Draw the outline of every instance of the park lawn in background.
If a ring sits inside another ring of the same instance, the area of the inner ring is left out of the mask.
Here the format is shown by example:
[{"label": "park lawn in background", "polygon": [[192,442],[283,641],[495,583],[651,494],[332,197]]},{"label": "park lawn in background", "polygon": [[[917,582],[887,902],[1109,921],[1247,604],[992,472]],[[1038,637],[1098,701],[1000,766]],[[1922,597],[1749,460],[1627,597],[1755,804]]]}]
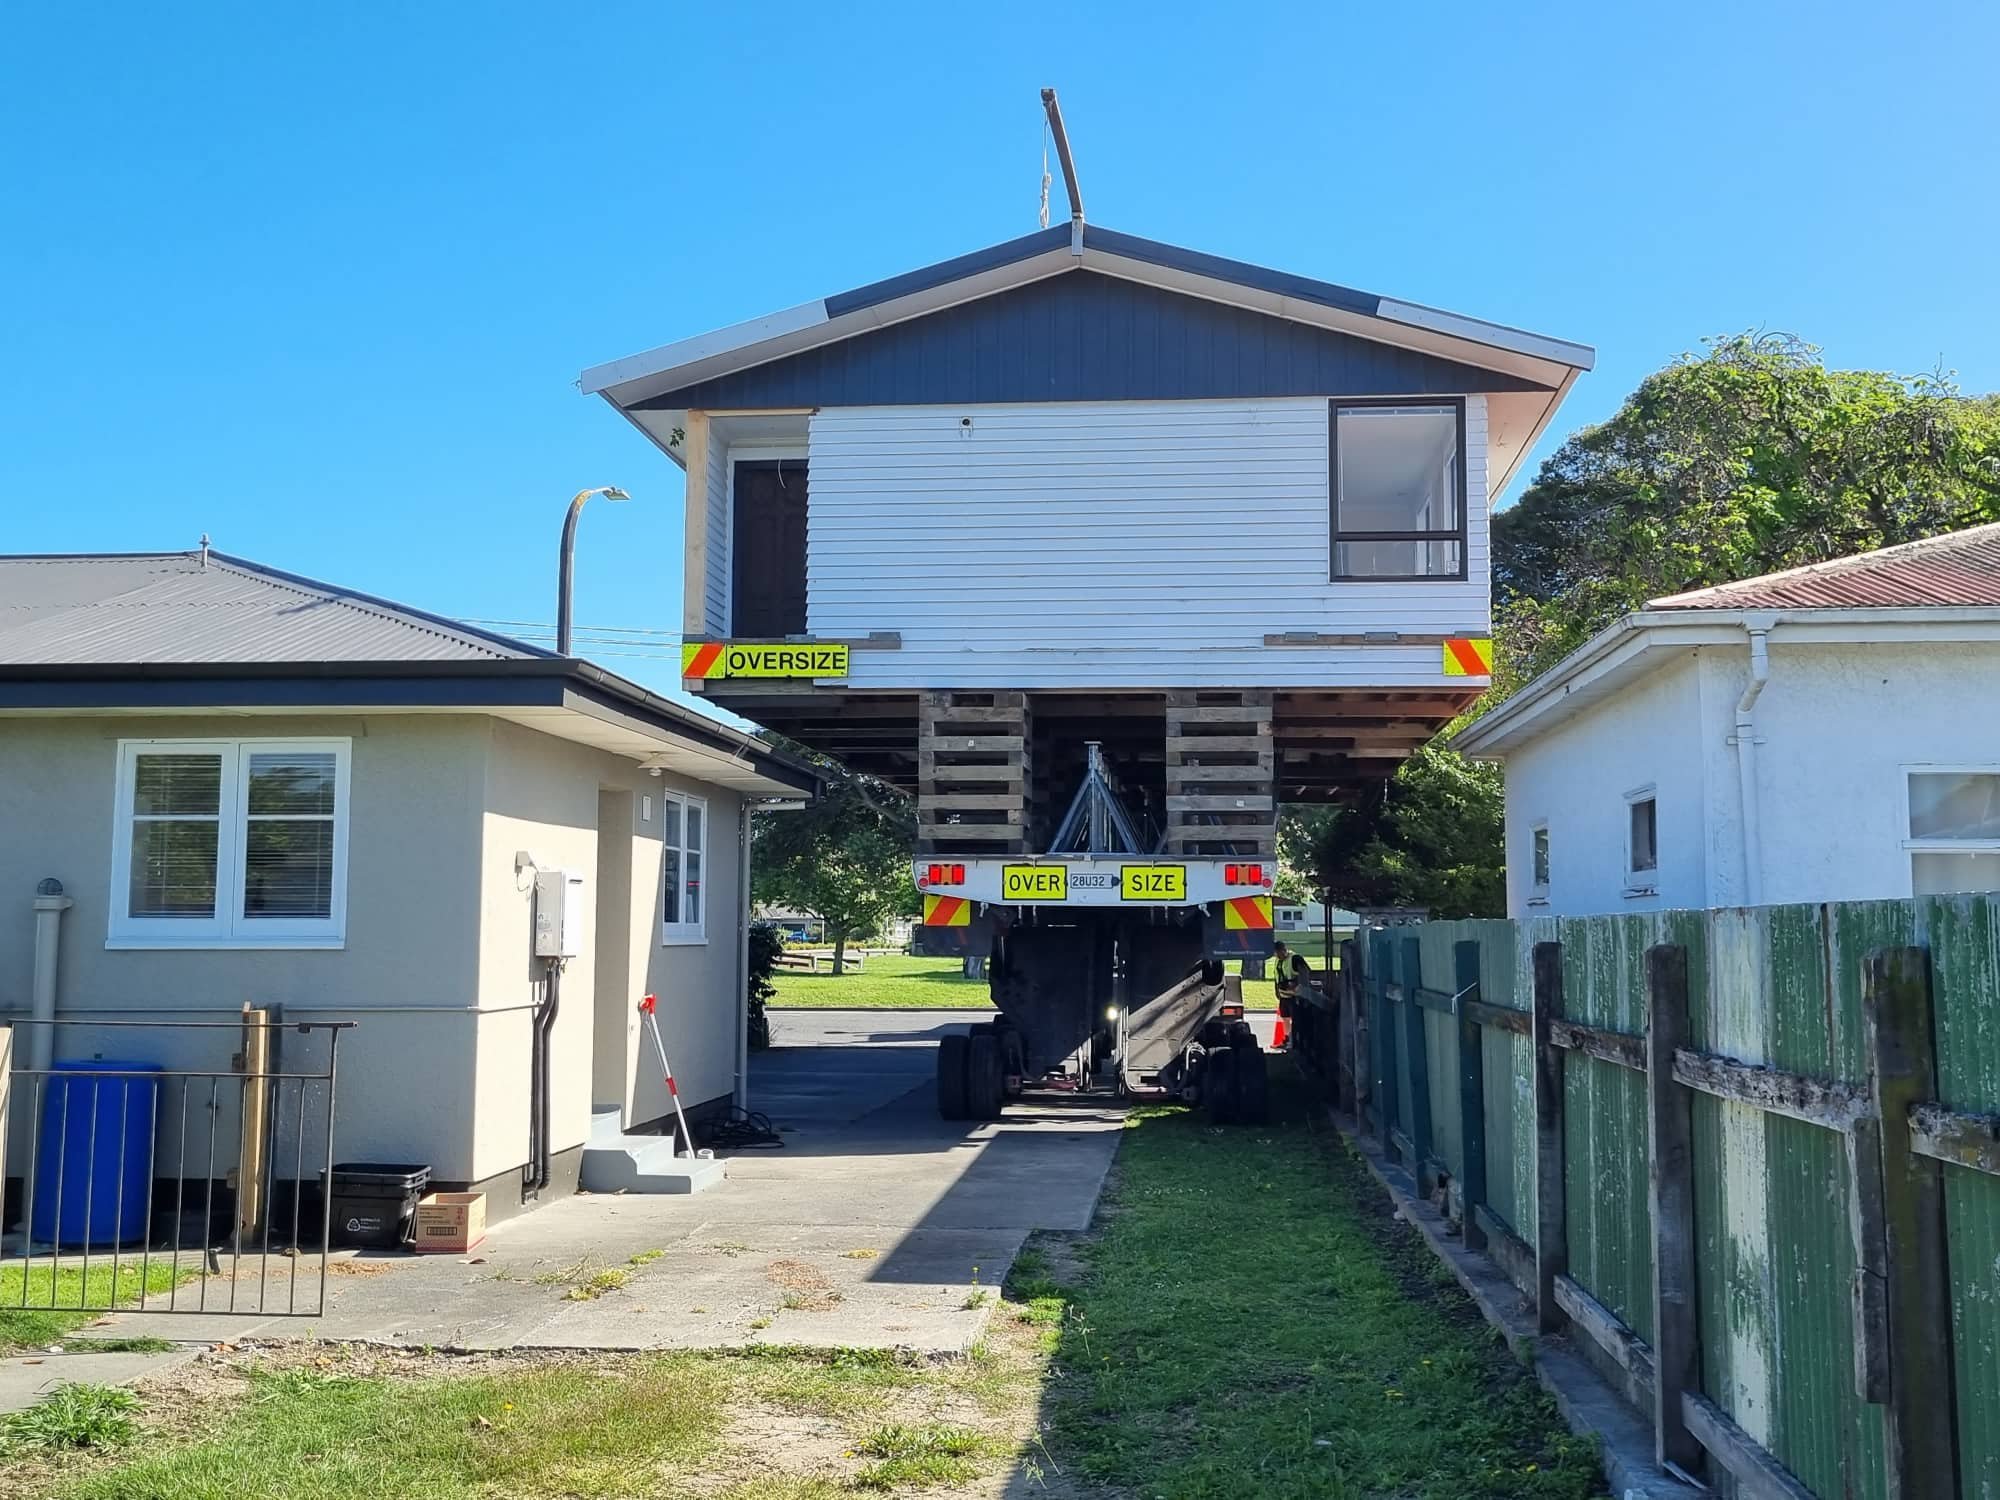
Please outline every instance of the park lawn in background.
[{"label": "park lawn in background", "polygon": [[960,960],[947,958],[922,958],[900,955],[870,957],[863,966],[836,977],[827,972],[810,973],[780,969],[773,974],[776,995],[769,1003],[771,1008],[858,1008],[991,1009],[987,980],[965,978]]},{"label": "park lawn in background", "polygon": [[[112,1298],[114,1269],[107,1259],[84,1272],[80,1267],[62,1266],[55,1268],[52,1298],[51,1268],[46,1261],[24,1267],[18,1259],[10,1264],[0,1263],[0,1356],[48,1346],[102,1315],[96,1311],[76,1311],[80,1304],[104,1305]],[[129,1304],[141,1295],[141,1266],[128,1251],[119,1266],[116,1281],[118,1303]],[[153,1259],[143,1278],[146,1292],[159,1294],[170,1289],[177,1278],[171,1264]],[[178,1277],[185,1282],[199,1272],[184,1263]]]}]

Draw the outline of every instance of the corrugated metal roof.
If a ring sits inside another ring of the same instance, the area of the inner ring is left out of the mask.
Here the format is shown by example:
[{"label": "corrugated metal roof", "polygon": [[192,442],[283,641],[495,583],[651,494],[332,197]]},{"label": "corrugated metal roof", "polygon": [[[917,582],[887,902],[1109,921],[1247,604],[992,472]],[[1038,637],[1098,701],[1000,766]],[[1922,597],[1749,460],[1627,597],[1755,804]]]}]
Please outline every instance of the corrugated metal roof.
[{"label": "corrugated metal roof", "polygon": [[1647,606],[1650,610],[1962,607],[2000,606],[2000,522],[1896,546],[1653,600]]},{"label": "corrugated metal roof", "polygon": [[211,552],[143,555],[0,557],[0,664],[39,665],[372,661],[522,660],[550,656],[536,647],[367,596]]}]

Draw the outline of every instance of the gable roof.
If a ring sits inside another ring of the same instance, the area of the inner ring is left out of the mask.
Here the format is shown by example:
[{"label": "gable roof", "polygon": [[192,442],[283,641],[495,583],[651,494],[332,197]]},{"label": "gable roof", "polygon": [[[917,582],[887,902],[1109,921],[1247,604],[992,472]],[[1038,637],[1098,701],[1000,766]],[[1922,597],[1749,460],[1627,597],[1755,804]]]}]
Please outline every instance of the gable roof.
[{"label": "gable roof", "polygon": [[1507,407],[1495,431],[1497,493],[1594,353],[1587,346],[1079,223],[1058,226],[882,281],[588,369],[578,382],[586,394],[599,394],[679,462],[679,432],[687,410],[845,405],[1363,394],[1500,393]]},{"label": "gable roof", "polygon": [[1907,608],[2000,605],[2000,522],[1649,601],[1648,610]]},{"label": "gable roof", "polygon": [[552,658],[545,650],[401,605],[210,551],[165,554],[0,556],[0,663],[27,664],[514,660]]}]

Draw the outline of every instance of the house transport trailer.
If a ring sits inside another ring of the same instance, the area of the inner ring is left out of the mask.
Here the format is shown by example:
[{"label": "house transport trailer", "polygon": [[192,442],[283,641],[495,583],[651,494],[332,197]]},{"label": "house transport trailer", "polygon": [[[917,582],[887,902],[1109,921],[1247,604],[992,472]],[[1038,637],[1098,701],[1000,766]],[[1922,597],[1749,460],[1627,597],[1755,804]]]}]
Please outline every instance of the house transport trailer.
[{"label": "house transport trailer", "polygon": [[1278,808],[1341,799],[1379,781],[1486,687],[1490,670],[1488,511],[1593,355],[1585,346],[1088,225],[1071,176],[1071,222],[586,371],[581,379],[685,471],[683,674],[690,691],[915,796],[923,949],[983,958],[999,1020],[939,1053],[944,1112],[989,1116],[1011,1090],[1046,1079],[1207,1097],[1228,1112],[1221,1060],[1253,1050],[1225,959],[1269,953]]}]

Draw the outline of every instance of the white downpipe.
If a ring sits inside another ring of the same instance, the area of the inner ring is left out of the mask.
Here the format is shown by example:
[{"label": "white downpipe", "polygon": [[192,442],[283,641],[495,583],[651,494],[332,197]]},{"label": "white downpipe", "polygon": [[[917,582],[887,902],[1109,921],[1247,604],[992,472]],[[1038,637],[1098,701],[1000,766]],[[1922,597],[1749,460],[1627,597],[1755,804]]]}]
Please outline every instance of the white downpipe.
[{"label": "white downpipe", "polygon": [[[59,881],[47,880],[34,900],[35,928],[31,1000],[31,1019],[36,1022],[51,1022],[55,1019],[58,987],[59,944],[62,913],[74,904],[62,891]],[[31,1026],[27,1068],[45,1073],[51,1066],[54,1050],[54,1026],[44,1024]]]},{"label": "white downpipe", "polygon": [[748,1080],[747,1076],[749,1008],[748,985],[748,935],[751,911],[750,831],[753,801],[746,795],[739,798],[737,839],[738,875],[738,943],[736,969],[736,986],[738,1010],[732,1100],[739,1109],[748,1109]]},{"label": "white downpipe", "polygon": [[1755,720],[1755,707],[1769,681],[1768,637],[1773,623],[1769,617],[1753,617],[1745,626],[1749,640],[1750,677],[1735,707],[1733,738],[1740,783],[1744,905],[1762,905],[1763,897],[1757,758],[1758,737]]}]

